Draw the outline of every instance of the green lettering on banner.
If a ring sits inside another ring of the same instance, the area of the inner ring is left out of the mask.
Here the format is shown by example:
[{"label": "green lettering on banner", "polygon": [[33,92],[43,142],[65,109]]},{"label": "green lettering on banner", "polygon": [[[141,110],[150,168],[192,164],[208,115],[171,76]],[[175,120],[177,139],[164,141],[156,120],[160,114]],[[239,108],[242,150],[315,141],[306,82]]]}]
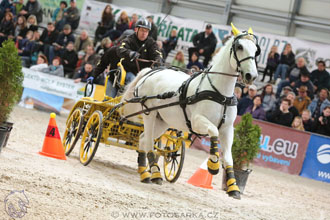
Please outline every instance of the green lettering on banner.
[{"label": "green lettering on banner", "polygon": [[186,33],[187,31],[186,36],[186,37],[185,41],[189,41],[189,36],[192,31],[192,29],[190,28],[186,28]]},{"label": "green lettering on banner", "polygon": [[182,39],[180,40],[184,41],[184,29],[182,26],[179,30],[177,35],[178,39]]},{"label": "green lettering on banner", "polygon": [[163,21],[159,26],[158,35],[162,35],[160,36],[165,37],[167,27],[166,22],[167,21]]},{"label": "green lettering on banner", "polygon": [[170,31],[172,23],[173,22],[170,22],[167,28],[166,35],[166,37],[169,37],[171,33]]},{"label": "green lettering on banner", "polygon": [[114,17],[122,10],[120,9],[116,9],[113,13]]},{"label": "green lettering on banner", "polygon": [[190,42],[192,42],[193,37],[197,34],[198,34],[198,30],[195,29],[189,41]]}]

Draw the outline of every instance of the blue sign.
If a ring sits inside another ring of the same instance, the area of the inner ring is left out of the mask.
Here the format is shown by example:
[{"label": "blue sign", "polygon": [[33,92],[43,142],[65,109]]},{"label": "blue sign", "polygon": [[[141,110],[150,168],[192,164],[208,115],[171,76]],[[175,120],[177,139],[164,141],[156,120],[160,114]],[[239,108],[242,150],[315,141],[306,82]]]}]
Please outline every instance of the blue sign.
[{"label": "blue sign", "polygon": [[311,135],[310,141],[307,150],[306,155],[300,175],[306,177],[313,179],[330,183],[330,138],[325,137],[316,135]]}]

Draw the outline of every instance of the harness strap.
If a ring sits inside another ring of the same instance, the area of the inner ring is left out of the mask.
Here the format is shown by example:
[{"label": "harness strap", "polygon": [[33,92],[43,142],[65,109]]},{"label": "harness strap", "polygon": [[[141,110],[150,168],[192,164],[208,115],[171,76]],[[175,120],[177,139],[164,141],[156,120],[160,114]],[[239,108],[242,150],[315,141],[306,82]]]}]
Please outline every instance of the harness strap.
[{"label": "harness strap", "polygon": [[147,78],[148,78],[158,72],[165,69],[165,67],[159,67],[156,69],[152,69],[146,73],[145,74],[143,77],[145,77],[141,84],[135,88],[134,92],[134,96],[137,97],[138,97],[138,91],[139,87],[141,87],[143,85]]}]

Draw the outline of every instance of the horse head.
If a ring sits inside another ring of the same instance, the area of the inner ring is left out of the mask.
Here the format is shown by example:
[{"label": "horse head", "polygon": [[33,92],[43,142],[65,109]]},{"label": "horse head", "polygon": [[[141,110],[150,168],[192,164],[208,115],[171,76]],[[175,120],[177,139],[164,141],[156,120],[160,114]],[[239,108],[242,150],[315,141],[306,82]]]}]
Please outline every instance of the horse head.
[{"label": "horse head", "polygon": [[230,62],[231,66],[237,70],[241,75],[243,82],[249,84],[257,78],[258,74],[256,63],[256,58],[260,53],[260,49],[256,41],[256,39],[251,28],[249,28],[248,32],[241,32],[232,24],[231,24],[234,37],[231,48],[230,53],[231,51]]}]

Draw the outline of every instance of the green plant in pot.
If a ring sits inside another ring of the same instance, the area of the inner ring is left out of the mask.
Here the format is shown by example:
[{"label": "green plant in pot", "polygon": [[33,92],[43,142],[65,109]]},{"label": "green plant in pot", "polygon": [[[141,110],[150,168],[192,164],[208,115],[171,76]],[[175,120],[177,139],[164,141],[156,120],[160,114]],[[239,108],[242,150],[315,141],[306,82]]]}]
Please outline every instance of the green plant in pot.
[{"label": "green plant in pot", "polygon": [[[253,170],[249,169],[249,165],[258,154],[260,147],[260,142],[261,128],[257,125],[252,124],[252,115],[248,113],[243,115],[240,122],[235,125],[234,134],[234,138],[232,148],[232,152],[234,172],[237,183],[240,189],[241,193],[243,193],[247,180],[249,173]],[[223,189],[226,185],[226,177],[224,174],[223,179]]]},{"label": "green plant in pot", "polygon": [[2,43],[2,47],[0,47],[0,148],[4,145],[9,136],[9,133],[12,127],[12,123],[8,122],[7,121],[12,110],[16,103],[20,100],[22,93],[23,88],[22,85],[24,77],[22,70],[21,59],[18,54],[18,52],[13,41],[11,40],[7,40]]}]

